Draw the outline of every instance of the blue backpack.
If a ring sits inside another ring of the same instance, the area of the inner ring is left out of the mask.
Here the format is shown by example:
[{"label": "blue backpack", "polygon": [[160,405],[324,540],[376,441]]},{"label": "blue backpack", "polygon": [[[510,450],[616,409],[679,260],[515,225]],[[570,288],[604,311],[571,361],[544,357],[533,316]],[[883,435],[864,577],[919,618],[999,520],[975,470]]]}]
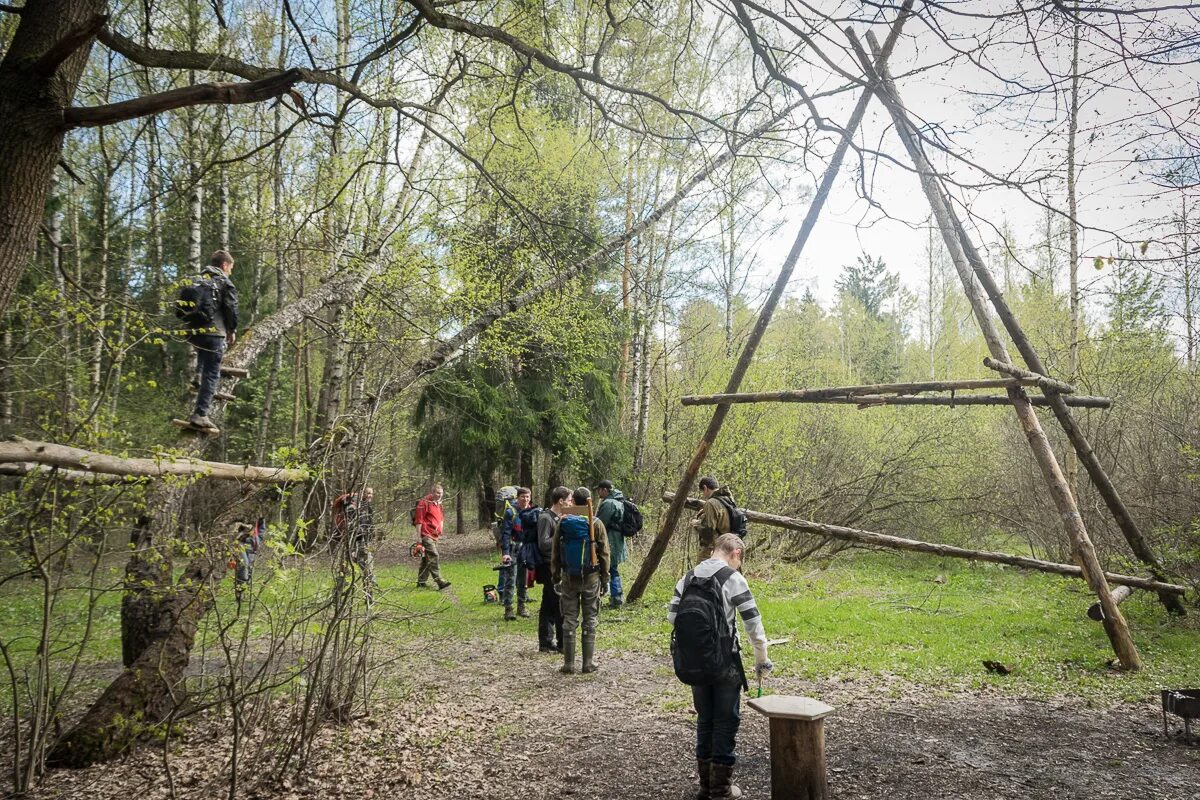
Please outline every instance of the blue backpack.
[{"label": "blue backpack", "polygon": [[560,549],[560,558],[566,574],[576,578],[598,572],[599,566],[593,559],[592,537],[587,517],[573,515],[566,515],[559,521]]}]

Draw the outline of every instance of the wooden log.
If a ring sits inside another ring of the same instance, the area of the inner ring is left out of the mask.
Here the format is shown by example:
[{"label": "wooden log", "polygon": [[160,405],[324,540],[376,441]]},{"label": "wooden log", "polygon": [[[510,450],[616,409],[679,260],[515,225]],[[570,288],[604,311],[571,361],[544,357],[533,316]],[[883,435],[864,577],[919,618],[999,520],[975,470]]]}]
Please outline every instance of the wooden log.
[{"label": "wooden log", "polygon": [[[1134,588],[1127,585],[1118,585],[1112,592],[1112,599],[1115,604],[1119,605],[1127,599],[1133,594]],[[1096,602],[1091,605],[1087,612],[1087,616],[1094,621],[1103,621],[1104,617],[1103,609],[1100,603]]]},{"label": "wooden log", "polygon": [[750,403],[773,401],[780,402],[813,402],[831,398],[867,395],[892,394],[908,396],[931,391],[953,391],[973,389],[1008,388],[1037,385],[1035,380],[1012,378],[1008,379],[983,379],[883,384],[764,392],[685,396],[680,399],[684,406],[700,405]]},{"label": "wooden log", "polygon": [[0,464],[25,463],[109,475],[160,478],[168,475],[179,476],[210,477],[218,479],[277,484],[307,481],[310,477],[308,470],[233,464],[163,455],[153,458],[128,458],[51,443],[23,440],[12,442],[0,442]]},{"label": "wooden log", "polygon": [[[850,30],[846,33],[865,73],[871,76],[871,85],[891,115],[897,132],[915,167],[955,269],[992,357],[1009,365],[1012,361],[980,293],[976,272],[991,275],[984,264],[978,271],[968,260],[965,250],[972,245],[952,206],[942,178],[925,154],[919,132],[910,119],[885,63],[878,69],[874,68],[881,48],[870,31],[865,35],[875,55],[869,57]],[[1106,634],[1122,668],[1133,671],[1140,669],[1142,661],[1123,615],[1111,599],[1109,586],[1073,495],[1039,419],[1022,389],[1008,389],[1009,397],[1063,524],[1076,558],[1082,566],[1085,579],[1104,607],[1104,625]],[[1052,391],[1048,396],[1063,398]]]},{"label": "wooden log", "polygon": [[[850,145],[851,140],[865,113],[872,93],[868,87],[859,98],[796,236],[780,270],[775,283],[744,345],[727,383],[726,393],[737,392],[777,307],[785,292],[795,267],[828,197]],[[664,514],[658,532],[648,548],[638,573],[626,597],[627,602],[636,603],[645,591],[665,552],[683,509],[682,498],[692,486],[707,455],[722,427],[730,408],[729,404],[720,404],[715,408],[711,420],[680,478],[677,491],[681,496],[680,503],[673,503]],[[913,0],[906,0],[886,40],[879,63],[884,64],[912,8]]]},{"label": "wooden log", "polygon": [[1029,371],[1014,365],[1000,362],[990,357],[985,357],[983,362],[986,367],[1021,380],[1027,380],[1032,382],[1028,385],[1034,385],[1046,391],[1068,394],[1076,393],[1076,387],[1068,383]]},{"label": "wooden log", "polygon": [[[742,509],[748,521],[824,537],[898,550],[924,553],[932,555],[995,563],[1072,578],[1083,578],[1083,572],[1079,566],[990,551],[975,550],[847,527],[832,525],[745,509]],[[1161,582],[1151,579],[1114,573],[1102,573],[1110,583],[1157,591],[1164,591],[1177,595],[1184,595],[1189,590],[1185,586]],[[692,509],[700,509],[703,501],[698,498],[688,498],[682,506]],[[674,499],[674,493],[664,492],[661,499],[668,502]]]},{"label": "wooden log", "polygon": [[226,377],[235,377],[241,379],[249,378],[249,369],[222,365],[220,369],[221,376]]},{"label": "wooden log", "polygon": [[805,697],[778,695],[748,699],[748,705],[768,718],[770,735],[771,787],[771,800],[827,800],[830,796],[827,778],[824,731],[824,718],[834,711],[832,707],[820,701]]},{"label": "wooden log", "polygon": [[27,462],[15,462],[13,463],[0,463],[0,475],[21,476],[26,476],[34,474],[41,474],[58,479],[82,483],[97,484],[144,483],[149,478],[115,475],[101,474],[77,470],[72,470],[40,464]]},{"label": "wooden log", "polygon": [[[771,402],[820,404],[852,404],[863,408],[880,405],[963,406],[1011,406],[1012,400],[1006,395],[917,396],[911,395],[864,395],[821,397],[801,397],[787,396],[790,392],[771,392],[771,393],[694,396],[684,397],[684,405],[708,405],[724,403],[748,403]],[[1110,408],[1112,404],[1111,398],[1090,396],[1069,395],[1063,398],[1068,406],[1104,409]],[[1050,401],[1047,397],[1035,396],[1027,398],[1030,404],[1037,407],[1049,407]]]}]

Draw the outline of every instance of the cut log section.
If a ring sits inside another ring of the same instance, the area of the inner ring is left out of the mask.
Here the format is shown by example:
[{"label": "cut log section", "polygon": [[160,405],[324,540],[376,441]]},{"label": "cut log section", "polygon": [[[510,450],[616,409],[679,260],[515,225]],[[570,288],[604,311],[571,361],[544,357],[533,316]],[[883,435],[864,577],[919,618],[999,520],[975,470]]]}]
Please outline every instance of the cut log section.
[{"label": "cut log section", "polygon": [[220,369],[220,373],[222,377],[235,377],[241,379],[248,378],[250,373],[248,368],[242,368],[226,366],[222,366]]},{"label": "cut log section", "polygon": [[[981,551],[911,539],[885,534],[742,509],[747,520],[775,527],[856,543],[941,556],[1003,564],[1029,570],[1077,578],[1083,578],[1081,567],[1032,558],[988,551]],[[1104,572],[1109,583],[1180,595],[1187,594],[1187,587],[1140,577]],[[685,507],[698,510],[703,506],[699,498],[688,498],[684,503]],[[675,493],[665,492],[661,498],[668,503],[673,499]]]},{"label": "cut log section", "polygon": [[[224,401],[233,401],[235,397],[234,393],[222,392],[219,391],[214,393],[213,399]],[[193,394],[197,394],[195,387],[193,387]]]},{"label": "cut log section", "polygon": [[0,442],[0,465],[23,465],[21,469],[29,469],[28,464],[106,475],[158,478],[170,475],[204,477],[272,484],[277,484],[307,481],[311,476],[305,469],[244,465],[184,458],[164,454],[154,458],[130,458],[95,452],[58,444],[24,440]]},{"label": "cut log section", "polygon": [[[1119,585],[1110,593],[1114,604],[1119,605],[1131,596],[1134,592],[1134,588],[1126,585]],[[1101,604],[1097,601],[1090,606],[1087,612],[1088,619],[1100,622],[1105,618]]]}]

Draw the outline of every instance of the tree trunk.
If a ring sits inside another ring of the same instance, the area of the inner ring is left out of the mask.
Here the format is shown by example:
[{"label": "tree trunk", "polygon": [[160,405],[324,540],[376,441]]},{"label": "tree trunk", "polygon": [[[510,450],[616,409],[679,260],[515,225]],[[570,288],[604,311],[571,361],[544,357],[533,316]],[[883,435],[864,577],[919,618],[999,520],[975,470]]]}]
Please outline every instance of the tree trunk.
[{"label": "tree trunk", "polygon": [[43,0],[22,9],[6,53],[0,63],[0,315],[7,309],[20,278],[36,247],[36,235],[43,217],[47,193],[62,150],[64,130],[60,123],[63,110],[71,104],[91,48],[92,36],[105,23],[108,4],[105,0]]},{"label": "tree trunk", "polygon": [[[870,88],[863,91],[849,120],[791,248],[785,259],[772,291],[762,309],[728,381],[725,393],[737,392],[787,285],[801,253],[822,210],[850,144],[850,138],[861,122],[871,95]],[[682,512],[682,504],[729,412],[730,405],[718,405],[703,436],[679,481],[676,497],[663,516],[659,530],[647,551],[639,572],[627,596],[627,601],[633,603],[640,599],[662,558]],[[889,53],[908,14],[909,1],[893,26],[885,51]]]},{"label": "tree trunk", "polygon": [[[1067,381],[1074,384],[1078,381],[1081,331],[1081,315],[1078,277],[1079,255],[1079,230],[1077,220],[1077,177],[1076,144],[1079,119],[1079,66],[1080,20],[1076,1],[1072,25],[1071,77],[1069,95],[1069,125],[1067,149],[1067,172],[1066,179],[1068,199],[1069,251],[1069,357]],[[1066,478],[1073,493],[1078,499],[1078,457],[1072,448],[1066,452]]]}]

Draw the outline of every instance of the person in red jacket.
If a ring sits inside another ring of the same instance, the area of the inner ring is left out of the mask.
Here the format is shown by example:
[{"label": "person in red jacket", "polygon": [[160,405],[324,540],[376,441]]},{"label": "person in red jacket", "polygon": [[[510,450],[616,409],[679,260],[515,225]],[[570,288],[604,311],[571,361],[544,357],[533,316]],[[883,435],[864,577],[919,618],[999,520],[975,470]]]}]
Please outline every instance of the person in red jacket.
[{"label": "person in red jacket", "polygon": [[417,587],[426,588],[431,576],[439,590],[450,587],[451,583],[442,579],[439,568],[439,557],[436,543],[443,531],[444,518],[442,504],[444,490],[441,484],[434,484],[429,494],[418,502],[415,517],[417,531],[423,550],[417,582]]}]

